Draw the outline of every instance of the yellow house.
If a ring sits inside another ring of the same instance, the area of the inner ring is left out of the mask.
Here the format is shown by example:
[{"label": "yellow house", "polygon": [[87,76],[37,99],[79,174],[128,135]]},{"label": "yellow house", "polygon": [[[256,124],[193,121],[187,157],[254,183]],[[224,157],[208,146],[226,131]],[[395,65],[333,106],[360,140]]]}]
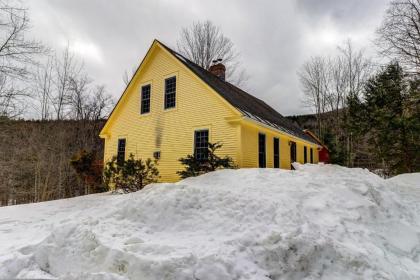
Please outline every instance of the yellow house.
[{"label": "yellow house", "polygon": [[224,80],[225,68],[221,63],[215,64],[207,71],[161,43],[155,40],[128,85],[100,133],[100,137],[105,139],[104,162],[108,161],[114,156],[121,160],[133,153],[138,159],[157,158],[161,181],[172,182],[180,179],[176,172],[184,168],[177,159],[190,154],[200,157],[205,156],[204,151],[208,142],[220,142],[224,146],[218,151],[220,156],[229,155],[240,168],[268,167],[290,169],[292,161],[318,163],[318,144],[298,127],[261,100],[249,94]]}]

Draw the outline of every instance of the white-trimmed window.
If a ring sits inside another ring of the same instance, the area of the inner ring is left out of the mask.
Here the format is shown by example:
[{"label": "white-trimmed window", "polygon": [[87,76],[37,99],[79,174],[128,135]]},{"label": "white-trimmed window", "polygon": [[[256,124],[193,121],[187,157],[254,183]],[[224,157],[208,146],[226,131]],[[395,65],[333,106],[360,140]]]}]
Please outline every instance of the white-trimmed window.
[{"label": "white-trimmed window", "polygon": [[122,165],[122,164],[125,160],[126,141],[126,139],[124,138],[120,138],[122,139],[118,139],[117,157],[117,163],[118,165]]},{"label": "white-trimmed window", "polygon": [[165,79],[165,89],[164,108],[167,109],[176,107],[176,76],[175,76]]},{"label": "white-trimmed window", "polygon": [[142,114],[146,114],[150,112],[150,108],[151,92],[151,85],[149,84],[141,87],[141,104],[140,113]]},{"label": "white-trimmed window", "polygon": [[209,134],[209,130],[203,129],[205,130],[196,130],[194,133],[194,155],[196,159],[200,160],[204,160],[208,159],[208,152]]}]

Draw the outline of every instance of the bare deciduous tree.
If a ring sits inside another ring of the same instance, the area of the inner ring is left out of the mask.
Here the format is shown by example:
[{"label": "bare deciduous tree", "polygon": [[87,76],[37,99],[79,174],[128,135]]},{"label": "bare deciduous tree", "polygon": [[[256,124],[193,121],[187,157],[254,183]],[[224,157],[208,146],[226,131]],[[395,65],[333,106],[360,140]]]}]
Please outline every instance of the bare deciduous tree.
[{"label": "bare deciduous tree", "polygon": [[54,69],[55,71],[54,82],[55,88],[54,93],[52,99],[57,121],[58,120],[63,119],[66,113],[65,108],[68,104],[70,100],[70,89],[73,77],[77,77],[83,68],[83,64],[76,60],[73,53],[71,53],[69,43],[66,48],[63,52],[61,57],[55,57]]},{"label": "bare deciduous tree", "polygon": [[[362,50],[355,51],[350,40],[347,40],[343,47],[339,47],[343,61],[344,61],[345,74],[344,78],[346,82],[346,89],[344,92],[342,108],[344,108],[344,116],[347,116],[347,102],[349,97],[360,97],[363,91],[366,82],[372,73],[372,63],[370,59],[366,58]],[[354,163],[354,141],[353,136],[345,127],[342,131],[346,140],[346,147],[345,151],[346,157],[346,165],[352,167]],[[342,124],[341,128],[343,128]]]},{"label": "bare deciduous tree", "polygon": [[345,106],[345,99],[347,87],[347,78],[345,61],[342,56],[338,56],[329,60],[329,77],[330,81],[329,84],[327,101],[328,105],[328,110],[336,112],[338,114],[339,109]]},{"label": "bare deciduous tree", "polygon": [[202,22],[194,22],[191,26],[182,29],[177,45],[178,51],[192,61],[205,69],[209,69],[209,68],[214,60],[221,59],[227,68],[227,80],[239,86],[245,82],[248,78],[245,70],[240,68],[239,53],[235,50],[233,42],[222,33],[219,27],[215,26],[212,22],[207,20]]},{"label": "bare deciduous tree", "polygon": [[420,0],[398,0],[390,2],[390,6],[386,12],[383,22],[377,32],[378,35],[377,44],[381,49],[383,54],[397,58],[401,62],[408,66],[409,70],[413,71],[418,74],[420,74]]},{"label": "bare deciduous tree", "polygon": [[69,106],[71,115],[70,116],[71,119],[79,120],[84,119],[85,115],[85,108],[87,101],[89,92],[88,86],[91,81],[89,79],[87,75],[83,73],[84,74],[77,75],[70,77],[70,81],[68,101]]},{"label": "bare deciduous tree", "polygon": [[[46,61],[45,65],[41,65],[38,69],[33,86],[34,97],[36,98],[39,104],[38,111],[42,120],[50,119],[63,120],[63,119],[84,120],[97,120],[105,117],[113,102],[111,98],[106,92],[104,86],[94,86],[91,79],[84,70],[84,63],[76,58],[70,50],[69,44],[61,55],[52,56]],[[51,114],[53,110],[54,114]]]},{"label": "bare deciduous tree", "polygon": [[131,73],[130,75],[129,72],[130,71],[125,70],[122,77],[124,84],[127,86],[131,80],[135,73],[137,69],[136,67],[132,68]]},{"label": "bare deciduous tree", "polygon": [[352,135],[348,133],[344,123],[347,111],[346,110],[348,97],[361,96],[366,82],[372,72],[372,63],[364,54],[362,50],[355,51],[350,40],[347,40],[344,45],[340,46],[336,55],[323,57],[313,57],[303,65],[299,73],[298,73],[304,94],[304,103],[314,110],[316,118],[316,131],[321,139],[323,139],[327,130],[333,133],[334,137],[334,145],[338,145],[340,150],[346,157],[345,162],[348,166],[352,166],[354,152]]},{"label": "bare deciduous tree", "polygon": [[36,64],[36,57],[40,54],[44,53],[45,49],[39,42],[29,39],[25,36],[29,28],[29,20],[26,9],[17,5],[18,3],[4,0],[0,2],[0,80],[1,84],[0,97],[0,114],[12,117],[18,116],[22,112],[23,98],[29,95],[24,86],[18,86],[15,80],[23,81],[27,81],[30,76],[30,67]]},{"label": "bare deciduous tree", "polygon": [[372,72],[372,63],[370,59],[366,57],[362,50],[355,51],[350,39],[345,42],[343,46],[339,46],[338,49],[339,49],[344,66],[344,78],[346,82],[346,89],[343,101],[342,107],[346,107],[347,96],[360,96],[363,90],[364,85],[367,80]]},{"label": "bare deciduous tree", "polygon": [[14,82],[12,78],[0,74],[0,116],[6,116],[10,118],[15,118],[22,114],[25,108],[24,100],[29,96],[28,92],[23,88],[17,87]]},{"label": "bare deciduous tree", "polygon": [[71,78],[70,101],[70,110],[71,118],[77,120],[92,120],[96,121],[104,118],[110,108],[112,104],[112,99],[110,95],[106,94],[105,87],[103,86],[95,86],[92,90],[91,85],[91,81],[86,74],[79,77]]},{"label": "bare deciduous tree", "polygon": [[104,86],[96,86],[91,92],[90,98],[86,106],[85,115],[85,119],[96,121],[100,120],[105,118],[111,108],[113,104],[112,97],[108,94],[106,94]]},{"label": "bare deciduous tree", "polygon": [[39,102],[38,110],[41,120],[48,120],[51,116],[51,103],[53,76],[53,62],[51,57],[48,57],[47,61],[46,61],[45,65],[40,65],[37,70],[35,74],[34,81],[33,90],[35,94],[33,95],[35,99]]},{"label": "bare deciduous tree", "polygon": [[317,121],[318,134],[322,139],[323,135],[323,129],[324,125],[322,119],[323,114],[326,112],[328,101],[328,81],[329,83],[328,74],[329,74],[328,70],[328,62],[325,58],[317,56],[319,57],[313,57],[308,61],[304,63],[299,73],[298,73],[303,90],[305,96],[303,101],[305,105],[315,110]]}]

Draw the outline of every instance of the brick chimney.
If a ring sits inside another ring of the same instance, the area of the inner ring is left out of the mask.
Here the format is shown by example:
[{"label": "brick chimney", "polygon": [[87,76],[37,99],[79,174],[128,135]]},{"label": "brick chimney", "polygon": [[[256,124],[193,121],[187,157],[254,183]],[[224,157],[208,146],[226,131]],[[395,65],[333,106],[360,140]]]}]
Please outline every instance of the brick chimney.
[{"label": "brick chimney", "polygon": [[209,71],[210,72],[224,81],[225,79],[226,68],[220,61],[222,60],[218,60],[218,61],[219,62],[210,66]]}]

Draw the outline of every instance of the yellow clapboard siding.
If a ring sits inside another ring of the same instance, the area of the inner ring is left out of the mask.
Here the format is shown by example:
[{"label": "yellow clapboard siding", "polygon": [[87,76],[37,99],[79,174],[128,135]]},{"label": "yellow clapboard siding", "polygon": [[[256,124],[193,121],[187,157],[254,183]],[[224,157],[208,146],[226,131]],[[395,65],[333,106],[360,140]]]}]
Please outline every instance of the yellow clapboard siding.
[{"label": "yellow clapboard siding", "polygon": [[290,169],[291,164],[290,157],[290,150],[289,141],[293,141],[296,142],[297,148],[297,162],[304,163],[304,156],[303,147],[306,146],[308,150],[307,159],[309,163],[310,159],[310,148],[314,148],[314,163],[318,163],[318,146],[312,143],[307,142],[295,137],[293,137],[273,129],[249,122],[241,126],[241,148],[242,167],[258,167],[258,134],[262,133],[266,135],[266,163],[268,168],[274,168],[274,149],[273,138],[279,138],[280,144],[280,167],[284,169]]},{"label": "yellow clapboard siding", "polygon": [[[126,157],[132,153],[137,158],[147,159],[152,158],[155,151],[160,151],[161,155],[158,165],[161,181],[172,182],[180,179],[176,172],[184,169],[177,159],[193,153],[194,131],[200,129],[209,129],[209,142],[220,142],[224,145],[218,153],[222,156],[227,155],[231,156],[239,167],[258,167],[258,131],[262,131],[267,134],[267,167],[273,167],[273,137],[279,137],[281,145],[280,152],[281,168],[290,168],[290,158],[288,142],[291,138],[272,129],[267,128],[257,124],[251,124],[243,119],[242,114],[232,106],[186,67],[155,41],[124,93],[100,134],[105,140],[104,162],[108,161],[117,154],[118,139],[126,138]],[[176,75],[176,108],[164,110],[164,83],[165,79]],[[140,92],[142,85],[151,84],[151,98],[150,113],[144,115],[140,114]],[[302,144],[312,145],[316,151],[316,145],[298,141],[298,151],[303,148]],[[318,152],[314,158],[318,159]]]},{"label": "yellow clapboard siding", "polygon": [[[215,97],[213,92],[204,87],[202,83],[162,49],[156,49],[151,59],[131,87],[123,108],[108,128],[105,150],[105,162],[116,155],[118,138],[126,138],[126,157],[131,153],[138,158],[153,158],[153,152],[162,151],[158,166],[162,181],[175,181],[179,179],[176,171],[183,170],[178,160],[179,158],[193,153],[193,142],[194,130],[204,128],[209,129],[210,142],[220,141],[223,145],[219,155],[230,155],[236,160],[237,150],[239,143],[236,126],[229,123],[223,118],[236,115],[220,99]],[[164,110],[164,79],[172,76],[177,76],[176,91],[176,108]],[[151,113],[144,115],[140,115],[140,87],[146,84],[151,84]]]}]

